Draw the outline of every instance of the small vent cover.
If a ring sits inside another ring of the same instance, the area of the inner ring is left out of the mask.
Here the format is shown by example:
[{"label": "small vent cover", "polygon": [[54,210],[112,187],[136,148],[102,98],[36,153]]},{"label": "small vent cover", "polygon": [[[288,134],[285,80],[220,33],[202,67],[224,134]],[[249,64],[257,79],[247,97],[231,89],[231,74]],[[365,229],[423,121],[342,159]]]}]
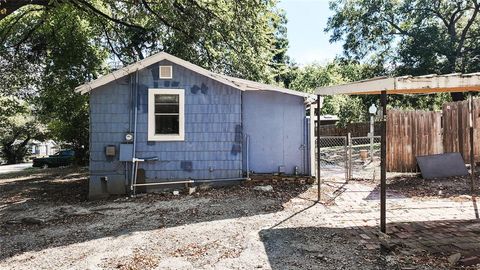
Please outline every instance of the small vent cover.
[{"label": "small vent cover", "polygon": [[172,66],[160,66],[159,69],[159,75],[160,79],[172,79]]}]

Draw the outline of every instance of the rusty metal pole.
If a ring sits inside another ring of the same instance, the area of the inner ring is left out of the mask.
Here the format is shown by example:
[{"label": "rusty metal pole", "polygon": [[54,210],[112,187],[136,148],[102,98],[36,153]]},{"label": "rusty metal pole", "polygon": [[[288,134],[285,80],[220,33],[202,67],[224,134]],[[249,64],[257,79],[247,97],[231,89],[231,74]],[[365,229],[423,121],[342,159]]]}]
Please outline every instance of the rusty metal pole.
[{"label": "rusty metal pole", "polygon": [[381,232],[386,233],[386,135],[387,107],[387,95],[386,91],[381,91],[381,104],[383,112],[381,123],[381,173],[380,196],[380,228]]},{"label": "rusty metal pole", "polygon": [[470,158],[471,178],[471,187],[472,197],[475,191],[475,162],[474,145],[475,141],[474,140],[474,133],[473,112],[473,97],[474,96],[470,95],[469,100],[469,117],[470,145]]},{"label": "rusty metal pole", "polygon": [[321,152],[320,137],[320,127],[321,121],[320,117],[321,113],[321,96],[317,94],[317,128],[317,137],[316,135],[317,141],[316,139],[317,145],[316,144],[317,154],[317,180],[318,190],[317,199],[319,203],[321,199],[321,155],[320,150]]},{"label": "rusty metal pole", "polygon": [[350,179],[351,180],[353,176],[352,175],[352,137],[350,132],[348,132],[347,135],[347,145],[348,149],[347,154],[347,174],[346,181],[344,182],[348,183]]}]

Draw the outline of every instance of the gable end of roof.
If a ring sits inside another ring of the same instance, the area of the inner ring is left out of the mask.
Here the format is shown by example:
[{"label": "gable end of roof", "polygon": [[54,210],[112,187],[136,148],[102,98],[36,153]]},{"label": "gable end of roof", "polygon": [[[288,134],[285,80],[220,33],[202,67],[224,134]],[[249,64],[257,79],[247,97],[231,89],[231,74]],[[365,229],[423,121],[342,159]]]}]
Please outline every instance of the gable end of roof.
[{"label": "gable end of roof", "polygon": [[166,60],[183,67],[210,78],[214,80],[242,91],[274,91],[307,98],[311,97],[311,94],[306,93],[275,86],[247,80],[233,77],[212,72],[194,64],[164,52],[161,52],[119,69],[92,81],[79,86],[75,88],[75,92],[83,94],[87,93],[94,89],[107,84],[111,82],[145,68],[160,61]]}]

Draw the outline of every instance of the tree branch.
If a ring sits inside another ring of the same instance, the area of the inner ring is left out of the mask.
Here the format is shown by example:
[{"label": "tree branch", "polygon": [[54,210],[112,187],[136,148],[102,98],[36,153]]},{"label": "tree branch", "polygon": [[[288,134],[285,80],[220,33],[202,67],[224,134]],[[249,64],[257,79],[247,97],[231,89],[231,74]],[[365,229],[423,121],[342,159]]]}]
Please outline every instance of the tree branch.
[{"label": "tree branch", "polygon": [[19,15],[15,18],[13,22],[10,23],[9,26],[2,31],[0,33],[1,40],[0,44],[5,44],[5,42],[7,39],[8,34],[9,34],[15,25],[24,17],[32,12],[37,11],[41,11],[45,9],[41,8],[38,8],[40,9],[30,9]]},{"label": "tree branch", "polygon": [[16,44],[11,47],[15,47],[15,51],[18,52],[19,48],[22,44],[23,43],[27,41],[34,32],[39,27],[46,21],[43,18],[35,24],[24,36],[21,40],[15,43]]},{"label": "tree branch", "polygon": [[124,62],[121,56],[116,50],[111,42],[111,39],[108,33],[108,31],[103,23],[101,23],[101,25],[107,41],[107,43],[109,46],[114,55],[121,61],[124,66],[127,63],[125,62]]},{"label": "tree branch", "polygon": [[24,6],[31,5],[36,5],[47,6],[51,5],[49,0],[0,0],[0,20],[4,19],[5,18],[20,8]]},{"label": "tree branch", "polygon": [[[219,16],[210,10],[200,5],[197,1],[193,0],[189,0],[189,2],[193,3],[196,7],[202,10],[213,17],[217,18],[225,27],[227,25]],[[231,45],[229,40],[221,31],[217,31],[220,36],[225,43],[229,48],[237,53],[240,53],[238,49],[235,47]],[[187,16],[189,15],[184,12],[179,6],[174,4],[174,7],[181,12]],[[246,36],[244,35],[238,35],[243,38]],[[243,40],[247,41],[246,39]]]},{"label": "tree branch", "polygon": [[142,3],[147,10],[148,11],[155,16],[166,26],[180,32],[186,36],[193,40],[193,37],[184,29],[179,28],[175,26],[169,22],[159,14],[153,10],[147,2],[146,0],[142,0]]},{"label": "tree branch", "polygon": [[459,41],[456,51],[456,55],[458,56],[461,52],[462,49],[465,42],[466,37],[468,32],[475,20],[477,16],[480,9],[480,5],[475,1],[473,1],[474,5],[474,10],[472,15],[468,21],[465,27],[462,31]]},{"label": "tree branch", "polygon": [[147,30],[144,27],[134,24],[129,23],[112,17],[101,11],[88,2],[83,0],[72,0],[71,3],[77,2],[84,6],[89,10],[95,14],[100,16],[106,19],[121,25],[131,28],[137,29],[143,31]]},{"label": "tree branch", "polygon": [[399,32],[399,34],[410,36],[412,36],[412,35],[403,29],[394,22],[392,22],[394,21],[387,18],[385,18],[385,21],[390,24],[389,25],[395,29]]}]

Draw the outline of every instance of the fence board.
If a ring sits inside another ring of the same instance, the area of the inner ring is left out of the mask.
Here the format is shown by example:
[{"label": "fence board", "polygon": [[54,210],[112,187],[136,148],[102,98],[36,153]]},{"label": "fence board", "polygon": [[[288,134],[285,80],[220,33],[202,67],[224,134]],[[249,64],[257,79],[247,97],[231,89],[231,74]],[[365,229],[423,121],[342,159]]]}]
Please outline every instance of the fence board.
[{"label": "fence board", "polygon": [[[352,137],[361,137],[366,136],[370,131],[370,122],[362,122],[358,123],[352,123],[348,124],[345,128],[336,126],[335,124],[321,125],[321,136],[344,136],[349,133],[351,133]],[[380,134],[381,130],[380,129],[380,122],[376,122],[374,128],[374,134]]]},{"label": "fence board", "polygon": [[[410,111],[390,110],[388,114],[387,131],[387,149],[388,153],[387,170],[393,172],[417,172],[416,156],[438,154],[448,152],[460,152],[466,164],[470,163],[470,143],[469,120],[469,101],[463,101],[461,102],[452,102],[444,104],[442,112],[414,111]],[[475,141],[474,150],[475,162],[480,162],[480,125],[480,99],[473,99],[473,121]]]},{"label": "fence board", "polygon": [[[460,152],[466,164],[470,164],[470,143],[469,120],[469,100],[465,101],[445,103],[443,107],[443,141],[445,152]],[[480,162],[480,145],[478,141],[480,138],[480,99],[473,99],[473,118],[474,134],[476,142],[474,146],[474,150],[475,162]]]},{"label": "fence board", "polygon": [[417,111],[411,111],[389,110],[388,114],[387,129],[387,151],[388,155],[387,166],[387,170],[393,172],[417,172],[416,156],[443,153],[441,122],[441,112]]}]

